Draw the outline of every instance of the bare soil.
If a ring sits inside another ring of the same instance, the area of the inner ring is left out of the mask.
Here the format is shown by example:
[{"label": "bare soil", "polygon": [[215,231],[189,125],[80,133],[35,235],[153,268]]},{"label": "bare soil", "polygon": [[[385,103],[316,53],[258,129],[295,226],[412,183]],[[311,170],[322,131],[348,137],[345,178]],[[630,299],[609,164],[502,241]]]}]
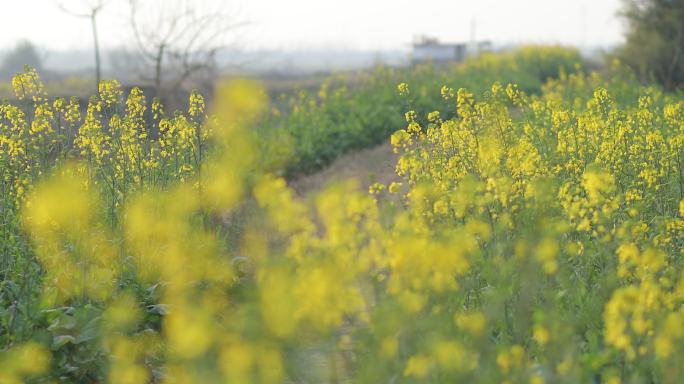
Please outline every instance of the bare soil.
[{"label": "bare soil", "polygon": [[291,186],[299,196],[306,197],[324,188],[331,183],[351,179],[356,179],[360,189],[367,191],[369,186],[376,182],[387,184],[399,180],[395,173],[395,164],[399,155],[393,153],[391,144],[387,142],[378,146],[349,153],[340,157],[329,166],[316,173],[298,178],[290,182]]}]

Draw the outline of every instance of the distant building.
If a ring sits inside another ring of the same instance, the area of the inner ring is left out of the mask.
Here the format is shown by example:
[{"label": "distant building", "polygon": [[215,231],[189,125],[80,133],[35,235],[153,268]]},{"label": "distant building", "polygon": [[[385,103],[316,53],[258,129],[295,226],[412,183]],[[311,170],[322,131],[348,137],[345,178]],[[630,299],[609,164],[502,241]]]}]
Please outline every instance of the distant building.
[{"label": "distant building", "polygon": [[469,56],[478,54],[484,51],[491,51],[492,45],[490,41],[485,41],[474,43],[442,43],[436,38],[421,36],[414,40],[412,54],[412,62],[417,63],[431,61],[435,63],[452,62],[459,62],[464,60]]}]

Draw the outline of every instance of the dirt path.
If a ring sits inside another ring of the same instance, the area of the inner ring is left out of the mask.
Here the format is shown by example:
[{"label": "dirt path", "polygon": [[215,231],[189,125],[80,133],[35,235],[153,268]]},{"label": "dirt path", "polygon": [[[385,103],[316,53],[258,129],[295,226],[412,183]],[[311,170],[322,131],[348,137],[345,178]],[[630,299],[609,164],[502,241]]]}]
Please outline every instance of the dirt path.
[{"label": "dirt path", "polygon": [[[387,143],[371,148],[349,153],[339,158],[327,167],[313,174],[299,178],[290,182],[290,186],[300,197],[307,198],[334,182],[346,180],[352,178],[358,180],[359,189],[366,191],[372,183],[377,182],[388,184],[393,181],[400,181],[394,170],[398,155],[394,154],[388,139]],[[287,383],[348,383],[349,363],[338,351],[333,358],[328,350],[329,346],[319,345],[302,352],[297,358],[298,364],[302,364],[304,374],[300,377],[294,378]],[[331,370],[338,372],[331,375]]]},{"label": "dirt path", "polygon": [[387,142],[378,146],[350,153],[339,158],[326,168],[314,174],[302,177],[291,182],[290,185],[299,195],[304,197],[322,189],[327,185],[333,182],[353,178],[358,180],[361,189],[367,190],[370,185],[375,182],[386,184],[399,180],[394,171],[398,155],[393,154],[391,144]]}]

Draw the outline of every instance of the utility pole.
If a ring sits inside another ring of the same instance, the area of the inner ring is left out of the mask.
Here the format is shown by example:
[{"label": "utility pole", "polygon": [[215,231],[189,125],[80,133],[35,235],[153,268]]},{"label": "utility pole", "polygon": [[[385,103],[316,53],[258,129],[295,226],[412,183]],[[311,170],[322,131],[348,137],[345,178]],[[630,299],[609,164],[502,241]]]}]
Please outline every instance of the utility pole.
[{"label": "utility pole", "polygon": [[580,47],[584,47],[587,43],[586,39],[587,35],[587,11],[586,4],[582,2],[580,13],[581,11],[581,16],[580,37]]},{"label": "utility pole", "polygon": [[104,6],[106,0],[98,0],[95,2],[90,4],[87,11],[83,12],[75,12],[66,8],[61,4],[59,4],[59,8],[64,12],[74,17],[88,19],[90,20],[92,32],[95,64],[95,94],[99,93],[99,84],[101,80],[101,60],[98,35],[97,26],[97,17]]},{"label": "utility pole", "polygon": [[472,16],[470,26],[470,39],[471,53],[476,56],[479,54],[479,50],[477,45],[476,36],[476,29],[477,27],[476,22],[476,18]]}]

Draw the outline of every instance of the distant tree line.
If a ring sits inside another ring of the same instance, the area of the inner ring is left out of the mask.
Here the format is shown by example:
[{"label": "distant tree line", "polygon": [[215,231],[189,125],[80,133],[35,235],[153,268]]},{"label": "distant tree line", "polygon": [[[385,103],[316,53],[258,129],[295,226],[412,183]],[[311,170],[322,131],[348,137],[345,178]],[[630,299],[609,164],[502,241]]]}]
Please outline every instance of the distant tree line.
[{"label": "distant tree line", "polygon": [[627,24],[625,43],[617,52],[619,58],[634,69],[643,81],[655,81],[662,84],[668,91],[684,87],[684,0],[623,0],[623,6],[621,13]]},{"label": "distant tree line", "polygon": [[41,73],[43,69],[42,62],[42,58],[39,52],[31,42],[24,40],[17,43],[15,47],[6,54],[0,64],[0,77],[4,79],[12,76],[17,73],[22,71],[25,65],[28,65],[36,69]]}]

